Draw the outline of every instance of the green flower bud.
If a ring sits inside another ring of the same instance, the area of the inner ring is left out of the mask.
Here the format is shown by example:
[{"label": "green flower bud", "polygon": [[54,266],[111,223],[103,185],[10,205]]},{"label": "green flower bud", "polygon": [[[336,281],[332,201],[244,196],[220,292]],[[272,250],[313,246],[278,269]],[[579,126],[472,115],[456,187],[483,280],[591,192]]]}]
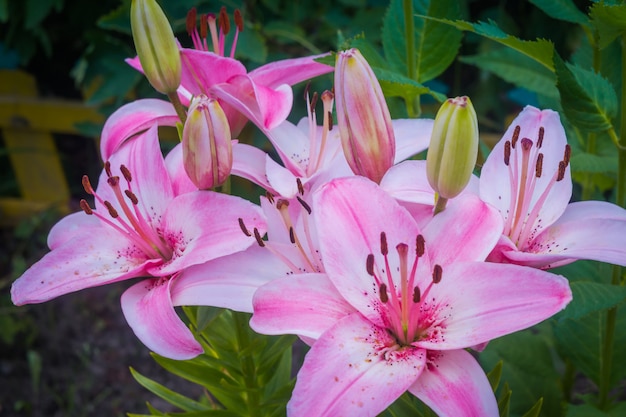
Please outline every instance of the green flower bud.
[{"label": "green flower bud", "polygon": [[181,62],[180,53],[171,27],[164,13],[155,0],[133,0],[131,4],[131,27],[136,49],[144,74],[155,89],[164,94],[174,93],[180,84],[181,76]]},{"label": "green flower bud", "polygon": [[435,119],[430,143],[427,156],[427,177],[431,186],[438,194],[440,198],[448,199],[456,197],[468,184],[477,159],[479,137],[476,113],[469,98],[465,96],[446,100],[440,108]]}]

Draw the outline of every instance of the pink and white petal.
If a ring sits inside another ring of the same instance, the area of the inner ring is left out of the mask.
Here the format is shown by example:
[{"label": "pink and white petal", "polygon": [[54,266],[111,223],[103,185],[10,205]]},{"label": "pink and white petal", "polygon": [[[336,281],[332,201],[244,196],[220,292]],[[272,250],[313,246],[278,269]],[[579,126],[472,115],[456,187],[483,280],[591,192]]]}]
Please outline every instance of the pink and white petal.
[{"label": "pink and white petal", "polygon": [[96,217],[82,212],[73,213],[68,215],[63,218],[53,226],[48,235],[47,240],[48,247],[52,250],[54,250],[73,238],[82,235],[91,235],[91,230],[100,229],[102,225],[101,221]]},{"label": "pink and white petal", "polygon": [[426,160],[407,160],[399,163],[391,167],[384,176],[381,181],[380,186],[394,198],[399,201],[422,204],[433,207],[435,203],[435,199],[436,195],[429,183],[426,176]]},{"label": "pink and white petal", "polygon": [[197,50],[193,49],[183,48],[181,51],[182,70],[181,75],[181,86],[194,95],[202,93],[207,95],[210,88],[217,84],[223,83],[233,76],[238,75],[243,75],[247,73],[245,67],[237,60],[228,57],[224,57],[211,52]]},{"label": "pink and white petal", "polygon": [[149,270],[150,274],[157,276],[164,276],[173,274],[193,265],[199,264],[246,249],[257,241],[253,236],[246,236],[240,226],[240,218],[250,232],[256,228],[263,235],[266,229],[266,223],[260,208],[246,200],[238,197],[209,191],[199,191],[180,195],[172,201],[164,215],[161,227],[163,238],[174,251],[172,260]]},{"label": "pink and white petal", "polygon": [[316,341],[306,356],[298,375],[292,397],[287,406],[287,414],[294,416],[306,415],[319,417],[346,416],[374,417],[383,411],[410,387],[420,376],[425,366],[426,351],[410,347],[398,349],[395,339],[384,329],[371,324],[358,313],[353,313],[339,321]]},{"label": "pink and white petal", "polygon": [[[536,181],[530,204],[529,212],[537,204],[541,205],[540,213],[532,227],[537,234],[558,219],[565,209],[570,200],[572,188],[569,163],[565,172],[565,178],[561,181],[555,182],[555,176],[558,171],[559,163],[563,158],[567,141],[563,127],[560,122],[558,113],[551,110],[540,110],[528,105],[511,124],[500,141],[496,145],[485,162],[481,171],[480,190],[480,195],[483,200],[497,207],[505,219],[510,208],[511,199],[518,199],[517,195],[511,196],[511,170],[516,169],[521,170],[522,160],[521,144],[516,152],[511,152],[511,160],[509,166],[504,164],[504,154],[505,142],[511,140],[516,126],[520,127],[519,139],[528,138],[536,144],[538,140],[540,126],[544,128],[544,134],[543,143],[540,151],[543,155],[542,174]],[[541,196],[547,188],[551,186],[546,198],[549,204],[544,204],[540,200]],[[534,173],[534,166],[529,169]],[[513,162],[516,157],[518,162]]]},{"label": "pink and white petal", "polygon": [[502,235],[496,245],[492,251],[488,256],[486,260],[487,262],[500,263],[512,263],[509,259],[507,254],[512,251],[519,251],[515,245],[508,236]]},{"label": "pink and white petal", "polygon": [[493,207],[485,203],[477,196],[470,194],[464,194],[450,201],[445,210],[434,216],[423,230],[426,246],[432,263],[444,266],[455,262],[472,261],[483,261],[495,246],[503,232],[503,222],[499,212]]},{"label": "pink and white petal", "polygon": [[279,196],[287,198],[294,198],[298,191],[297,176],[289,170],[278,164],[267,155],[266,158],[266,177],[271,187]]},{"label": "pink and white petal", "polygon": [[585,201],[569,204],[563,215],[551,226],[547,228],[538,236],[534,239],[528,249],[522,252],[504,253],[507,257],[517,263],[527,264],[531,261],[533,266],[542,263],[542,267],[565,260],[582,259],[588,259],[626,266],[626,210],[616,205],[607,202],[597,201]]},{"label": "pink and white petal", "polygon": [[[400,243],[409,244],[409,253],[415,250],[415,242],[419,231],[415,222],[408,212],[375,183],[363,177],[349,177],[334,180],[326,184],[315,193],[312,212],[316,213],[315,222],[318,230],[320,250],[328,276],[347,301],[374,323],[384,325],[375,305],[380,302],[374,279],[368,274],[366,266],[368,255],[373,254],[375,259],[375,265],[384,268],[385,263],[381,254],[381,232],[385,232],[390,252]],[[389,256],[390,270],[394,271],[399,265],[397,256]],[[420,262],[420,268],[429,268],[428,261],[424,256],[424,262]],[[392,278],[399,280],[399,273]],[[396,282],[398,289],[400,283]]]},{"label": "pink and white petal", "polygon": [[215,96],[227,103],[245,116],[262,130],[271,129],[277,126],[285,120],[291,111],[293,100],[293,94],[291,88],[286,84],[280,85],[272,89],[264,86],[255,84],[253,80],[247,75],[237,75],[230,78],[227,83],[216,84],[210,89],[210,94]]},{"label": "pink and white petal", "polygon": [[241,143],[233,143],[233,165],[231,170],[231,174],[243,178],[247,179],[270,192],[274,191],[269,184],[266,174],[267,154],[263,151],[253,146]]},{"label": "pink and white petal", "polygon": [[[309,139],[307,134],[308,130],[304,130],[288,121],[284,121],[277,126],[265,132],[268,138],[274,147],[285,167],[297,176],[304,176],[305,170],[309,160]],[[308,124],[302,128],[308,129]]]},{"label": "pink and white petal", "polygon": [[396,142],[396,149],[394,163],[402,161],[427,149],[430,143],[431,136],[434,120],[430,119],[394,119],[392,125]]},{"label": "pink and white petal", "polygon": [[334,67],[314,61],[319,58],[327,56],[329,54],[321,54],[307,57],[281,60],[266,64],[254,70],[249,73],[250,77],[257,83],[271,88],[275,88],[282,84],[294,85],[298,83],[333,71]]},{"label": "pink and white petal", "polygon": [[564,277],[536,269],[509,264],[497,264],[481,262],[470,262],[466,263],[455,263],[443,268],[441,283],[432,286],[422,308],[433,312],[433,319],[436,323],[431,326],[428,336],[413,344],[431,350],[442,350],[459,349],[477,345],[493,339],[534,325],[550,317],[564,308],[573,299],[568,282]]},{"label": "pink and white petal", "polygon": [[277,276],[275,280],[259,288],[254,296],[253,301],[254,314],[250,322],[250,326],[259,333],[272,335],[285,334],[291,334],[316,339],[324,332],[335,325],[337,321],[351,314],[355,311],[341,296],[325,274],[298,274],[284,277]]},{"label": "pink and white petal", "polygon": [[104,161],[108,160],[126,140],[156,124],[163,126],[174,126],[179,119],[174,108],[171,103],[157,99],[140,99],[124,105],[114,112],[106,121],[101,134],[101,140],[100,144],[101,152],[101,156]]},{"label": "pink and white petal", "polygon": [[498,406],[495,397],[485,373],[471,354],[464,350],[451,350],[447,351],[428,351],[429,364],[414,384],[408,390],[425,403],[439,416],[472,417],[479,416],[484,417],[499,416]]},{"label": "pink and white petal", "polygon": [[120,233],[108,227],[101,227],[99,231],[91,228],[81,235],[76,234],[73,238],[58,246],[33,265],[19,278],[14,282],[11,291],[12,300],[14,304],[19,305],[44,302],[62,295],[88,288],[99,286],[143,275],[149,260],[143,252],[130,242],[122,237]]},{"label": "pink and white petal", "polygon": [[187,268],[181,273],[171,287],[171,296],[174,305],[199,305],[212,306],[253,313],[252,298],[256,290],[261,286],[274,279],[287,275],[291,270],[278,258],[274,256],[267,250],[257,246],[253,246],[244,251],[240,252]]},{"label": "pink and white petal", "polygon": [[165,158],[165,165],[170,178],[171,178],[173,190],[175,196],[189,192],[197,191],[198,189],[196,185],[191,181],[184,168],[183,158],[182,143],[179,143],[169,152]]},{"label": "pink and white petal", "polygon": [[121,299],[122,310],[127,321],[135,334],[149,349],[162,356],[178,360],[184,360],[193,358],[202,353],[204,349],[194,338],[191,332],[178,316],[173,306],[170,296],[170,289],[171,281],[175,281],[177,277],[165,278],[147,279],[132,286],[123,293]]}]

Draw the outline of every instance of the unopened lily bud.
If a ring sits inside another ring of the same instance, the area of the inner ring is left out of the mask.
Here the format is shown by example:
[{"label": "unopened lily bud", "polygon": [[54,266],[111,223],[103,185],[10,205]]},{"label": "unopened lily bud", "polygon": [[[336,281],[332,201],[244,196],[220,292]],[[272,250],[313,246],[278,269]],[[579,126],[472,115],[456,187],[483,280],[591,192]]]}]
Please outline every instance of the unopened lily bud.
[{"label": "unopened lily bud", "polygon": [[185,170],[192,182],[200,189],[210,189],[223,184],[230,174],[233,162],[231,138],[231,133],[228,121],[225,114],[217,100],[211,99],[204,95],[199,95],[192,100],[182,134],[183,160]]},{"label": "unopened lily bud", "polygon": [[158,91],[165,94],[175,93],[180,83],[181,77],[181,62],[180,53],[171,27],[164,13],[155,0],[132,0],[131,7],[131,29],[137,53],[145,75],[153,87]]},{"label": "unopened lily bud", "polygon": [[427,177],[431,186],[441,197],[448,199],[456,197],[468,184],[477,159],[479,137],[476,113],[469,98],[464,96],[446,100],[440,108],[435,119],[430,143],[427,156]]},{"label": "unopened lily bud", "polygon": [[338,53],[335,71],[335,92],[337,123],[345,156],[350,167],[355,174],[364,176],[378,183],[389,168],[393,165],[395,154],[395,139],[389,111],[379,83],[373,71],[365,59],[356,48]]}]

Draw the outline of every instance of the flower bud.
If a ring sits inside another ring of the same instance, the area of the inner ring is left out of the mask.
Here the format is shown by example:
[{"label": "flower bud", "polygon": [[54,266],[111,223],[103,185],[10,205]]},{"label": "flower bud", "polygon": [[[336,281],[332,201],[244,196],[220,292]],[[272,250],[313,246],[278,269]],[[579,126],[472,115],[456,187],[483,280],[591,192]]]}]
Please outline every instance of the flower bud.
[{"label": "flower bud", "polygon": [[338,53],[335,71],[335,91],[337,122],[343,149],[347,162],[355,174],[364,176],[378,183],[386,172],[394,163],[395,151],[395,139],[389,111],[379,83],[371,68],[365,59],[356,48]]},{"label": "flower bud", "polygon": [[446,100],[440,108],[435,119],[430,143],[427,156],[427,178],[432,188],[442,197],[446,199],[454,198],[467,186],[476,163],[479,139],[477,117],[469,97],[464,96]]},{"label": "flower bud", "polygon": [[181,62],[180,53],[171,27],[164,13],[155,0],[132,0],[131,7],[131,28],[136,50],[144,73],[151,84],[156,90],[164,94],[174,93],[180,84],[181,76]]},{"label": "flower bud", "polygon": [[230,174],[233,162],[231,138],[231,133],[227,118],[218,101],[201,94],[192,100],[182,134],[183,160],[185,170],[192,182],[200,189],[210,189],[223,184]]}]

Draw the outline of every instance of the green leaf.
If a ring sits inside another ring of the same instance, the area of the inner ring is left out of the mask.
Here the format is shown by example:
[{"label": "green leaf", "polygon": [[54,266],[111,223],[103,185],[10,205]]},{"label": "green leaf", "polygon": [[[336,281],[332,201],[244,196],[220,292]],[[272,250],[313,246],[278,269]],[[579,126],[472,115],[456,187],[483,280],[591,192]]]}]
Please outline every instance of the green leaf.
[{"label": "green leaf", "polygon": [[380,83],[382,89],[385,96],[390,97],[402,97],[407,100],[409,100],[419,95],[428,94],[432,96],[440,102],[446,99],[445,95],[434,91],[416,81],[415,81],[397,73],[391,71],[373,67],[373,70]]},{"label": "green leaf", "polygon": [[575,405],[569,404],[567,410],[566,417],[610,417],[611,415],[602,411],[590,404]]},{"label": "green leaf", "polygon": [[543,403],[543,398],[540,398],[531,409],[522,416],[523,417],[538,417],[540,413]]},{"label": "green leaf", "polygon": [[531,0],[529,1],[549,16],[555,19],[585,25],[589,25],[589,20],[585,14],[579,10],[572,0]]},{"label": "green leaf", "polygon": [[415,74],[407,74],[406,35],[405,15],[402,0],[392,0],[384,18],[382,33],[384,54],[390,65],[395,71],[419,82],[423,83],[438,76],[452,63],[460,46],[461,34],[436,20],[425,20],[426,16],[444,19],[457,19],[460,15],[459,2],[455,0],[413,0],[413,9],[414,13],[422,16],[414,16],[414,43],[416,51]]},{"label": "green leaf", "polygon": [[209,406],[206,405],[191,399],[171,390],[168,388],[142,375],[131,367],[130,370],[132,375],[138,383],[151,392],[173,405],[185,411],[195,411],[210,410]]},{"label": "green leaf", "polygon": [[554,71],[553,57],[554,49],[552,42],[543,39],[539,39],[535,41],[522,40],[504,32],[493,21],[473,23],[460,20],[437,19],[429,17],[429,19],[448,24],[453,26],[460,30],[472,32],[509,47],[533,59],[549,70]]},{"label": "green leaf", "polygon": [[239,35],[236,51],[236,56],[238,59],[245,58],[257,63],[260,64],[267,62],[268,51],[265,39],[259,31],[252,27],[246,27]]},{"label": "green leaf", "polygon": [[8,18],[8,0],[0,0],[0,22],[5,23],[7,22]]},{"label": "green leaf", "polygon": [[495,366],[487,375],[490,385],[493,391],[495,392],[499,385],[501,379],[503,362],[499,361]]},{"label": "green leaf", "polygon": [[603,77],[597,73],[583,69],[575,65],[567,64],[555,53],[554,62],[557,78],[557,87],[561,96],[561,101],[565,115],[574,126],[587,131],[605,131],[612,128],[611,120],[617,112],[617,96],[611,84]]},{"label": "green leaf", "polygon": [[303,27],[284,21],[272,21],[263,26],[263,30],[266,37],[271,39],[276,42],[284,44],[298,44],[302,46],[312,53],[315,54],[319,54],[323,52],[311,42],[304,31]]},{"label": "green leaf", "polygon": [[540,63],[516,50],[509,48],[501,48],[484,53],[472,56],[465,56],[460,58],[461,61],[478,67],[483,70],[491,72],[509,82],[526,89],[551,97],[558,97],[558,91],[555,86],[556,80],[554,73]]},{"label": "green leaf", "polygon": [[[382,69],[388,69],[388,63],[378,51],[374,45],[370,42],[363,36],[359,36],[354,38],[347,41],[347,48],[356,48],[360,51],[363,56],[367,61],[371,67],[376,67]],[[334,60],[333,63],[334,66]]]},{"label": "green leaf", "polygon": [[599,35],[599,45],[601,49],[607,46],[616,38],[626,32],[626,4],[616,5],[610,5],[602,3],[596,3],[591,6],[590,14],[593,24],[598,31]]},{"label": "green leaf", "polygon": [[580,318],[597,311],[608,309],[626,300],[626,287],[619,287],[614,285],[591,282],[577,281],[570,284],[573,296],[573,301],[556,317],[560,320]]},{"label": "green leaf", "polygon": [[24,26],[26,30],[31,30],[39,26],[44,19],[49,15],[55,5],[55,0],[26,0],[25,5],[25,11],[26,13]]},{"label": "green leaf", "polygon": [[617,173],[618,164],[617,155],[608,156],[604,156],[580,152],[571,157],[571,166],[573,172],[600,173]]}]

